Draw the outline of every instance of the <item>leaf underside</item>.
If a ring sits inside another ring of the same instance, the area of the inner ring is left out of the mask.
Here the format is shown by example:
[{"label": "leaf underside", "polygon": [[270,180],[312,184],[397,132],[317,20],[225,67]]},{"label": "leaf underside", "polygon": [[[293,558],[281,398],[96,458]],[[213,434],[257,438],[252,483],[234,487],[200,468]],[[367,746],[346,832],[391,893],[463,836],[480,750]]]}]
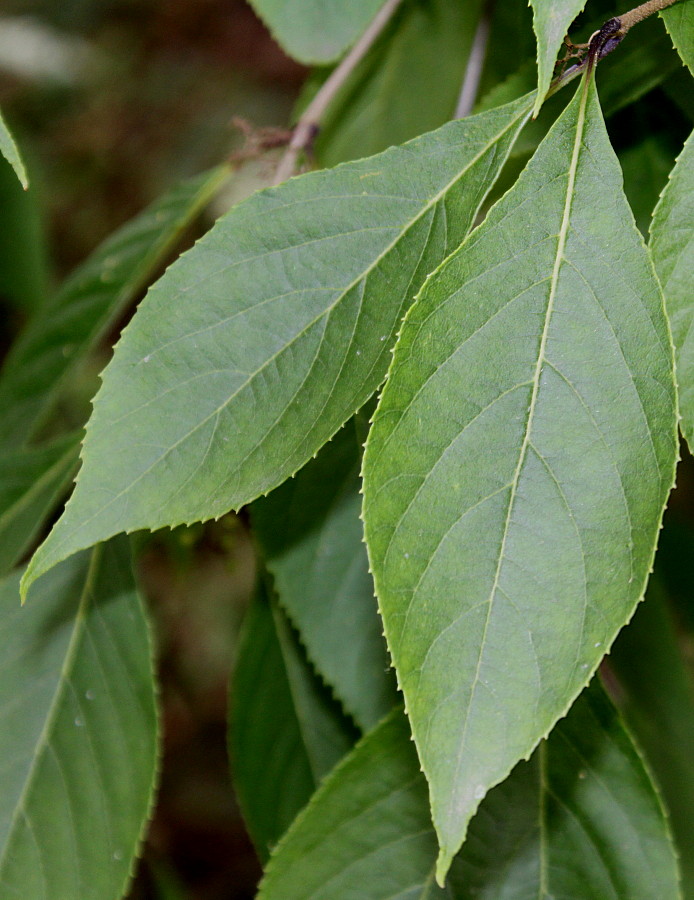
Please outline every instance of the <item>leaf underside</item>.
[{"label": "leaf underside", "polygon": [[686,2],[681,2],[668,9],[662,11],[661,15],[675,47],[692,74],[694,74],[694,4],[690,0]]},{"label": "leaf underside", "polygon": [[585,0],[534,0],[529,0],[533,10],[533,25],[537,41],[538,85],[538,94],[535,107],[535,114],[539,111],[550,85],[555,64],[562,43],[573,21],[585,5]]},{"label": "leaf underside", "polygon": [[433,815],[441,846],[440,876],[463,840],[468,822],[483,795],[529,753],[573,701],[643,594],[665,501],[673,481],[676,456],[676,407],[671,346],[661,293],[623,193],[619,166],[606,135],[593,81],[573,99],[517,182],[458,251],[429,280],[405,321],[364,455],[365,531],[387,638],[431,794]]},{"label": "leaf underside", "polygon": [[0,152],[11,165],[24,190],[28,188],[28,179],[24,164],[15,141],[4,120],[0,113]]}]

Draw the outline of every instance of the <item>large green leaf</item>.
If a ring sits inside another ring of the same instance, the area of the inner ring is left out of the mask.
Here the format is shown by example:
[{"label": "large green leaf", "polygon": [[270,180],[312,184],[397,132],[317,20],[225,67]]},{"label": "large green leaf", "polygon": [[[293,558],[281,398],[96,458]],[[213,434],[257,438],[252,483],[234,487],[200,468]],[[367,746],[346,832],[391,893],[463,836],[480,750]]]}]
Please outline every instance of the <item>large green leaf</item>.
[{"label": "large green leaf", "polygon": [[56,529],[32,564],[30,579],[71,553],[114,533],[211,518],[259,497],[297,471],[373,393],[384,378],[401,317],[428,273],[464,238],[533,104],[531,96],[479,116],[453,122],[402,147],[328,171],[312,173],[257,194],[231,211],[151,289],[123,336],[104,375],[87,434],[77,489]]},{"label": "large green leaf", "polygon": [[361,456],[354,425],[351,421],[300,473],[252,506],[252,520],[281,603],[298,629],[310,659],[362,730],[367,730],[383,717],[395,702],[394,681],[387,676],[388,659],[363,537],[359,472]]},{"label": "large green leaf", "polygon": [[306,64],[328,63],[338,58],[357,38],[383,4],[384,0],[351,0],[347,3],[342,0],[250,0],[256,12],[263,18],[273,35],[290,56]]},{"label": "large green leaf", "polygon": [[[664,795],[678,847],[683,879],[684,896],[689,900],[694,898],[694,754],[694,686],[682,659],[682,651],[662,586],[656,581],[628,627],[622,631],[609,656],[610,669],[617,674],[621,690],[617,692],[625,715],[644,750]],[[691,555],[679,561],[687,571],[689,591],[691,595]]]},{"label": "large green leaf", "polygon": [[0,619],[3,675],[0,685],[0,892],[2,898],[115,900],[124,894],[150,807],[156,766],[157,725],[148,624],[134,586],[127,540],[121,539],[91,553],[73,558],[37,584],[31,605],[20,607],[17,573],[0,582]]},{"label": "large green leaf", "polygon": [[69,481],[77,466],[79,444],[78,435],[70,435],[44,446],[0,453],[0,577],[6,574],[21,558],[42,525],[53,510],[62,492],[66,490]]},{"label": "large green leaf", "polygon": [[388,641],[431,792],[434,820],[441,843],[440,874],[461,844],[468,821],[484,794],[528,754],[575,698],[643,594],[665,500],[673,482],[676,453],[676,407],[671,343],[660,290],[622,190],[620,169],[605,130],[592,78],[562,114],[513,188],[490,212],[486,220],[429,280],[405,320],[365,453],[365,531]]},{"label": "large green leaf", "polygon": [[682,431],[690,446],[694,448],[694,288],[692,278],[694,267],[694,138],[694,131],[688,139],[654,213],[651,229],[650,247],[655,267],[662,285],[675,344]]},{"label": "large green leaf", "polygon": [[300,647],[281,610],[261,593],[249,609],[232,684],[230,715],[229,742],[235,788],[246,824],[260,857],[264,860],[323,778],[352,746],[357,734],[310,668]]},{"label": "large green leaf", "polygon": [[585,5],[585,0],[529,0],[533,10],[533,23],[537,41],[538,81],[538,93],[535,110],[538,111],[549,88],[559,51],[573,21]]},{"label": "large green leaf", "polygon": [[678,3],[661,13],[673,42],[683,61],[694,75],[694,2],[690,0],[682,0]]},{"label": "large green leaf", "polygon": [[504,784],[489,794],[471,825],[469,839],[454,863],[445,890],[434,885],[435,836],[429,820],[425,778],[421,775],[404,716],[398,711],[367,736],[327,780],[287,834],[270,861],[258,900],[331,900],[338,897],[365,900],[474,900],[523,900],[554,897],[587,900],[673,900],[678,896],[676,867],[663,811],[639,756],[603,691],[596,685],[590,688],[527,763],[519,764]]},{"label": "large green leaf", "polygon": [[28,180],[25,167],[14,139],[7,126],[0,112],[0,152],[11,165],[24,190],[28,189]]},{"label": "large green leaf", "polygon": [[166,258],[184,230],[199,213],[227,175],[225,167],[183,183],[165,195],[107,239],[71,277],[52,301],[38,311],[8,355],[0,375],[0,421],[2,425],[2,445],[21,446],[37,429],[54,404],[64,380],[143,288]]}]

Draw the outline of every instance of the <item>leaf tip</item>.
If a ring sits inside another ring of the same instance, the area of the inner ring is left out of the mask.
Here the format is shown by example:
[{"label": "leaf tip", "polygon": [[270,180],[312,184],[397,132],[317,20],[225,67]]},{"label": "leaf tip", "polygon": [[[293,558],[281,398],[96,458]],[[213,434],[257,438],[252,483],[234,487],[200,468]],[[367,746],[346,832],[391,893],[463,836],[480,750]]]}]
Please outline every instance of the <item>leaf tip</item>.
[{"label": "leaf tip", "polygon": [[441,847],[436,864],[436,873],[435,875],[437,884],[443,889],[445,886],[445,880],[451,865],[453,857],[449,850]]}]

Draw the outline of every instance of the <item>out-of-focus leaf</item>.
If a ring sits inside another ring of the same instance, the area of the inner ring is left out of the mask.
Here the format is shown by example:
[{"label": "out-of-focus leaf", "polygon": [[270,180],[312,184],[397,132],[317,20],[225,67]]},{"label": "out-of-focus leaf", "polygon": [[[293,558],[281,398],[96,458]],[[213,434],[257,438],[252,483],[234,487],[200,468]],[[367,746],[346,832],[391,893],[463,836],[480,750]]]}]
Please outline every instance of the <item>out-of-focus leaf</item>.
[{"label": "out-of-focus leaf", "polygon": [[529,0],[533,10],[533,23],[537,41],[538,81],[538,92],[535,108],[535,114],[539,111],[549,88],[559,51],[572,23],[585,5],[585,0]]},{"label": "out-of-focus leaf", "polygon": [[75,471],[78,459],[79,435],[69,435],[46,446],[4,452],[0,452],[0,576],[6,574],[20,559],[53,509],[62,492],[66,489],[71,476]]},{"label": "out-of-focus leaf", "polygon": [[28,180],[25,167],[14,139],[7,126],[0,112],[0,152],[10,164],[24,189],[28,189]]},{"label": "out-of-focus leaf", "polygon": [[353,897],[363,900],[432,900],[439,897],[451,900],[522,900],[557,897],[585,900],[669,900],[678,896],[676,866],[663,810],[639,756],[602,689],[597,684],[589,688],[528,762],[519,764],[506,781],[491,792],[471,823],[469,838],[453,864],[445,890],[434,884],[435,836],[428,817],[425,778],[421,775],[405,717],[398,710],[365,738],[325,782],[272,856],[258,900],[325,900]]},{"label": "out-of-focus leaf", "polygon": [[683,0],[672,7],[660,12],[675,47],[683,61],[694,75],[694,3],[690,0]]},{"label": "out-of-focus leaf", "polygon": [[296,178],[254,196],[225,215],[201,241],[173,265],[148,294],[124,334],[104,375],[85,441],[77,487],[62,519],[31,564],[29,580],[72,552],[114,533],[212,518],[267,493],[301,468],[366,401],[383,380],[402,315],[427,275],[466,235],[530,110],[532,96],[482,115],[452,122],[435,132],[372,158]]},{"label": "out-of-focus leaf", "polygon": [[484,794],[528,754],[570,705],[641,598],[652,562],[663,508],[673,482],[676,456],[676,404],[671,345],[660,289],[621,188],[622,175],[607,136],[592,78],[575,96],[516,183],[460,248],[431,276],[405,320],[369,438],[364,461],[365,531],[386,634],[431,792],[434,821],[441,841],[440,875],[463,840],[468,821]]},{"label": "out-of-focus leaf", "polygon": [[0,620],[3,676],[0,682],[0,886],[0,897],[27,900],[69,898],[96,900],[121,897],[130,878],[144,823],[150,810],[156,766],[157,723],[148,625],[133,582],[127,540],[121,539],[70,560],[36,585],[30,605],[19,606],[18,572],[0,582]]},{"label": "out-of-focus leaf", "polygon": [[367,730],[378,722],[393,705],[396,699],[394,679],[388,677],[389,664],[363,537],[359,472],[362,459],[353,424],[349,422],[300,473],[253,506],[252,520],[263,549],[266,564],[273,577],[280,602],[299,631],[310,659],[362,730]]},{"label": "out-of-focus leaf", "polygon": [[324,64],[338,59],[363,31],[383,4],[384,0],[287,0],[250,0],[253,7],[265,22],[275,38],[290,56],[306,64]]},{"label": "out-of-focus leaf", "polygon": [[[624,692],[620,706],[645,752],[664,795],[678,847],[683,879],[684,896],[689,900],[694,898],[694,746],[694,689],[688,672],[685,668],[670,612],[659,584],[655,582],[627,628],[621,633],[610,654],[609,662]],[[690,569],[690,558],[685,562]]]},{"label": "out-of-focus leaf", "polygon": [[62,382],[143,288],[159,266],[163,263],[183,231],[198,214],[227,176],[227,168],[222,168],[184,183],[165,195],[107,239],[69,279],[53,300],[38,311],[9,353],[0,374],[0,443],[7,447],[20,446],[35,433],[59,395]]},{"label": "out-of-focus leaf", "polygon": [[675,346],[681,420],[680,427],[691,448],[694,447],[694,327],[694,287],[692,276],[694,268],[694,140],[694,131],[690,136],[670,176],[670,180],[654,213],[651,229],[650,249],[653,261],[663,289]]},{"label": "out-of-focus leaf", "polygon": [[351,747],[357,733],[310,667],[296,638],[280,609],[261,592],[249,610],[232,683],[229,740],[235,788],[247,827],[261,859],[266,859],[270,851],[312,794],[320,780]]}]

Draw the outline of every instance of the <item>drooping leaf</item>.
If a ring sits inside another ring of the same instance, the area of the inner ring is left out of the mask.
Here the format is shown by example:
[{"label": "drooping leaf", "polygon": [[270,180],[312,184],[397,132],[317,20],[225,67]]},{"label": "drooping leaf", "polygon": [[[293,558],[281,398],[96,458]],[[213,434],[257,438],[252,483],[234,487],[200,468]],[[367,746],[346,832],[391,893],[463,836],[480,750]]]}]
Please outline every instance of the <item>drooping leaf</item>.
[{"label": "drooping leaf", "polygon": [[370,733],[324,783],[272,856],[258,900],[329,900],[354,896],[363,900],[432,900],[439,897],[451,900],[527,900],[532,897],[580,898],[584,900],[646,900],[677,897],[676,867],[663,810],[639,756],[602,689],[597,684],[589,689],[528,762],[519,764],[506,781],[492,791],[471,823],[469,838],[452,867],[445,890],[434,884],[435,836],[428,815],[425,778],[421,775],[405,717],[398,711]]},{"label": "drooping leaf", "polygon": [[684,62],[694,75],[694,3],[690,0],[682,0],[672,7],[662,11],[661,14],[674,45]]},{"label": "drooping leaf", "polygon": [[33,435],[55,403],[63,381],[144,287],[167,256],[185,228],[191,223],[227,176],[226,167],[182,183],[161,198],[107,239],[68,280],[52,301],[37,312],[6,358],[0,377],[0,420],[3,445],[19,447]]},{"label": "drooping leaf", "polygon": [[24,189],[28,189],[28,180],[24,164],[14,139],[7,126],[1,113],[0,114],[0,152],[10,164]]},{"label": "drooping leaf", "polygon": [[538,82],[538,93],[534,113],[538,112],[548,91],[559,51],[572,23],[585,5],[585,0],[529,0],[533,10],[533,24],[537,42]]},{"label": "drooping leaf", "polygon": [[93,900],[121,897],[132,873],[133,861],[150,808],[156,765],[157,728],[151,653],[147,622],[133,582],[127,540],[122,539],[67,561],[36,585],[30,605],[19,606],[18,572],[0,582],[0,619],[3,675],[0,688],[0,896],[42,900],[48,897]]},{"label": "drooping leaf", "polygon": [[394,680],[388,677],[388,659],[363,537],[359,472],[361,456],[353,423],[348,423],[296,477],[253,505],[252,520],[262,547],[267,567],[273,577],[280,602],[299,631],[310,659],[362,730],[367,730],[383,717],[395,702]]},{"label": "drooping leaf", "polygon": [[[610,669],[616,673],[620,687],[621,708],[645,753],[664,796],[678,847],[684,895],[687,900],[694,898],[694,755],[694,686],[683,662],[682,651],[662,586],[657,582],[649,588],[647,599],[638,609],[633,619],[620,635],[611,652],[609,659]],[[691,556],[683,562],[691,572]]]},{"label": "drooping leaf", "polygon": [[235,788],[247,827],[260,857],[264,860],[313,792],[321,779],[352,746],[357,734],[310,668],[301,649],[282,612],[261,593],[249,611],[232,684],[229,739]]},{"label": "drooping leaf", "polygon": [[621,171],[606,134],[592,78],[555,124],[514,187],[490,212],[484,222],[429,280],[405,320],[365,453],[365,531],[387,638],[430,789],[434,820],[441,843],[440,875],[461,843],[469,820],[484,794],[528,754],[573,701],[643,594],[665,500],[673,482],[676,453],[676,407],[670,340],[659,288],[621,188]]},{"label": "drooping leaf", "polygon": [[0,453],[0,577],[6,574],[20,559],[53,509],[62,492],[66,490],[70,479],[76,469],[78,457],[79,439],[78,435],[69,435],[45,446]]},{"label": "drooping leaf", "polygon": [[400,320],[425,277],[466,235],[532,104],[532,96],[476,117],[450,123],[438,131],[376,157],[300,177],[257,194],[231,211],[191,250],[182,256],[150,291],[124,334],[104,375],[87,433],[76,491],[56,529],[32,564],[30,579],[78,549],[117,532],[212,518],[268,492],[298,470],[375,391],[385,374]]},{"label": "drooping leaf", "polygon": [[316,64],[327,63],[338,59],[363,31],[383,4],[384,0],[350,0],[349,4],[341,0],[251,0],[253,7],[265,22],[275,38],[290,56],[306,64]]},{"label": "drooping leaf", "polygon": [[691,279],[694,268],[694,171],[694,131],[688,139],[654,213],[651,229],[650,248],[654,264],[662,286],[674,340],[682,431],[690,446],[694,448],[694,286]]}]

